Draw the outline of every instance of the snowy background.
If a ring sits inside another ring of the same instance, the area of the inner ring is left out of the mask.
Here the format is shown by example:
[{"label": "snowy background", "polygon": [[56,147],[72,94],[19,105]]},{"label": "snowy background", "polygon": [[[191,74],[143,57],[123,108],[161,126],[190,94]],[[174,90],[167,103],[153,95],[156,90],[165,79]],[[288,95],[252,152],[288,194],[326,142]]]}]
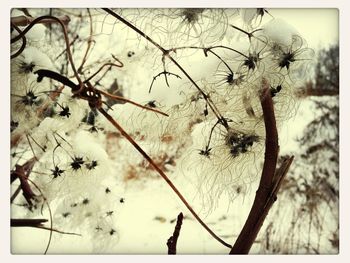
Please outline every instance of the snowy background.
[{"label": "snowy background", "polygon": [[[218,243],[200,226],[171,190],[156,173],[145,178],[140,175],[127,181],[123,175],[115,176],[113,182],[103,182],[103,189],[108,186],[111,190],[109,202],[115,202],[113,215],[109,218],[110,223],[117,226],[115,238],[110,241],[97,240],[102,243],[110,242],[105,250],[99,253],[136,254],[167,254],[166,240],[172,235],[177,215],[182,211],[185,217],[178,242],[177,250],[179,254],[227,254],[229,250]],[[161,70],[157,56],[144,62],[142,56],[148,55],[146,48],[138,43],[138,39],[133,36],[132,40],[125,43],[121,41],[110,42],[112,33],[106,33],[96,36],[96,46],[89,60],[99,59],[100,54],[114,47],[123,51],[118,58],[125,63],[122,72],[115,72],[117,78],[124,87],[130,87],[124,91],[127,97],[144,104],[153,99],[167,106],[178,103],[176,95],[180,93],[187,81],[169,78],[172,87],[166,88],[161,76],[153,87],[153,95],[148,95],[149,84],[156,72]],[[203,206],[203,199],[197,194],[196,175],[186,174],[172,166],[168,167],[170,177],[195,209],[209,226],[226,242],[233,243],[241,230],[254,198],[255,191],[258,180],[253,181],[246,189],[245,193],[236,197],[233,201],[224,194],[209,209]],[[282,18],[297,29],[307,42],[309,47],[316,50],[338,42],[337,11],[329,9],[307,9],[303,10],[289,9],[269,9],[273,18],[266,14],[261,25],[273,19]],[[296,115],[284,123],[280,131],[281,155],[297,153],[299,145],[295,140],[303,131],[305,127],[315,116],[314,104],[306,99],[301,101]],[[49,236],[47,230],[12,228],[12,253],[42,253],[45,249]],[[89,253],[96,252],[91,238],[54,234],[48,253],[57,254],[68,253]],[[201,64],[202,56],[197,53],[189,58],[182,59],[194,79],[199,79],[201,75],[209,74],[216,65],[213,58],[208,58],[204,67],[192,66]],[[115,115],[124,125],[137,126],[137,122],[130,122],[133,116],[144,116],[123,114],[124,107],[118,113],[118,106],[115,106]],[[118,147],[125,147],[131,154],[124,159],[126,165],[129,158],[134,160],[143,160],[134,149],[123,142]],[[263,250],[264,236],[258,237],[251,251],[252,254],[267,253]],[[275,212],[284,204],[277,201],[266,220],[261,233],[267,227]],[[98,27],[97,31],[108,32],[110,24],[102,19],[97,19],[104,28]],[[324,253],[336,253],[326,242],[321,244],[320,250]],[[152,153],[156,153],[161,147],[146,144],[142,145]],[[118,149],[108,149],[107,145],[104,150],[111,156],[118,156]],[[136,55],[129,59],[126,51],[132,47]],[[83,36],[89,29],[88,23],[80,29]],[[287,219],[292,216],[293,211],[286,210],[283,216]],[[126,169],[121,164],[111,164],[114,169]],[[48,47],[45,47],[51,57],[58,54]],[[91,138],[87,135],[81,139],[83,143]],[[288,235],[281,229],[278,235]],[[103,174],[111,171],[98,171]],[[81,149],[82,153],[89,150]],[[126,39],[122,34],[120,39]],[[139,62],[135,68],[135,61]],[[278,226],[280,222],[273,222]],[[286,220],[280,217],[281,222]],[[33,32],[33,38],[37,37]],[[153,71],[149,72],[150,67]]]}]

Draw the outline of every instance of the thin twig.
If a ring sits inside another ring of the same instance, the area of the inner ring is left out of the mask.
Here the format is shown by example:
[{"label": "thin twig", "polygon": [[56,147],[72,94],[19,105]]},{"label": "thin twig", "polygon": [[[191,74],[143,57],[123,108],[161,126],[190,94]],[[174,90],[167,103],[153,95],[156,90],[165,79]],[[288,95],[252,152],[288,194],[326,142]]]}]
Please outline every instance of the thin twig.
[{"label": "thin twig", "polygon": [[225,49],[229,50],[238,54],[248,59],[248,56],[237,50],[233,48],[221,45],[217,45],[217,46],[206,47],[190,46],[185,46],[177,47],[170,50],[174,52],[175,52],[182,49],[196,49],[203,50],[205,56],[207,56],[207,52],[213,49],[219,49],[217,48]]},{"label": "thin twig", "polygon": [[[79,39],[79,35],[76,35],[72,41],[70,42],[69,46],[75,45],[73,44]],[[60,54],[56,56],[55,60],[56,60],[66,52],[67,52],[67,48],[65,48]]]},{"label": "thin twig", "polygon": [[102,90],[96,89],[99,92],[103,95],[109,98],[116,100],[122,101],[128,103],[129,103],[136,106],[141,108],[144,109],[158,113],[164,116],[168,117],[169,115],[161,111],[154,108],[142,105],[131,100],[127,99],[124,97],[119,96],[111,94]]},{"label": "thin twig", "polygon": [[82,69],[87,59],[88,54],[91,47],[91,43],[93,42],[92,37],[93,33],[93,29],[92,18],[89,8],[87,8],[87,11],[89,16],[90,26],[90,30],[89,37],[87,41],[87,47],[81,63],[77,70],[81,75],[82,73]]},{"label": "thin twig", "polygon": [[88,82],[89,81],[95,77],[103,68],[107,66],[112,67],[112,66],[119,67],[123,67],[123,63],[122,62],[118,60],[118,62],[121,64],[117,64],[109,62],[108,62],[104,64],[93,74],[84,81],[84,83]]},{"label": "thin twig", "polygon": [[[231,24],[230,26],[235,29],[247,35],[249,39],[250,42],[251,40],[251,38],[255,36],[253,34],[258,31],[260,31],[263,29],[257,29],[251,32],[248,32],[238,27]],[[266,42],[258,38],[255,38],[263,42],[263,43],[267,43]]]},{"label": "thin twig", "polygon": [[10,203],[12,204],[16,197],[17,197],[21,190],[21,186],[20,184],[12,195],[10,199]]},{"label": "thin twig", "polygon": [[[170,77],[171,75],[176,77],[180,79],[182,78],[178,75],[174,73],[169,72],[164,70],[165,71],[161,72],[155,76],[154,76],[149,89],[149,93],[151,93],[151,90],[153,86],[154,82],[156,79],[158,77],[164,74],[165,76],[169,75]],[[167,76],[166,79],[166,83],[169,88],[169,84],[167,78]]]},{"label": "thin twig", "polygon": [[171,254],[175,255],[176,254],[177,242],[180,232],[182,224],[183,219],[183,215],[182,212],[178,215],[176,225],[172,236],[168,239],[167,244],[168,248],[168,252],[169,256]]}]

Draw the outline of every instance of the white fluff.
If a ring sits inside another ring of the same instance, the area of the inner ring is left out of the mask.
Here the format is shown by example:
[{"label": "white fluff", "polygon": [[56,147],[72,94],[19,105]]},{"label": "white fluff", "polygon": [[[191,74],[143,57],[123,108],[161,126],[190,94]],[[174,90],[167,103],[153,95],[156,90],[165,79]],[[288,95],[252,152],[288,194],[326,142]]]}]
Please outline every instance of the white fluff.
[{"label": "white fluff", "polygon": [[276,18],[267,23],[263,26],[262,30],[259,35],[263,35],[267,37],[278,44],[285,45],[287,46],[291,44],[293,39],[293,36],[297,35],[299,36],[300,35],[298,31],[291,25],[282,19],[278,18]]}]

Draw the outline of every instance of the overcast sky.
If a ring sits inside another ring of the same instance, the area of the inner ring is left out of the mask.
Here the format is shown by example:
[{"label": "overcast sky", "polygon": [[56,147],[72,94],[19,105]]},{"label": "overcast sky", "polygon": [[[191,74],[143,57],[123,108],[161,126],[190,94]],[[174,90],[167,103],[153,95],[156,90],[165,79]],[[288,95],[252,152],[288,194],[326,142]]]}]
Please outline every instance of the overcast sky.
[{"label": "overcast sky", "polygon": [[285,8],[281,9],[269,9],[271,14],[276,18],[282,18],[287,21],[295,27],[302,35],[306,39],[308,43],[309,47],[316,48],[329,45],[330,44],[338,43],[339,38],[338,31],[338,9],[322,9],[318,8],[308,9],[304,8],[300,9],[292,9]]}]

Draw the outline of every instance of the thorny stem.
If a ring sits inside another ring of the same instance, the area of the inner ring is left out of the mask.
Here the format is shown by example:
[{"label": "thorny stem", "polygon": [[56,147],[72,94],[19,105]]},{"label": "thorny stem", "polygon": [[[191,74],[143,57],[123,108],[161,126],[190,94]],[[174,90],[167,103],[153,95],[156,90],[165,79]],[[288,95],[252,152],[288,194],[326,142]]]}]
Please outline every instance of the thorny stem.
[{"label": "thorny stem", "polygon": [[[48,228],[41,224],[48,221],[45,219],[15,219],[11,219],[11,226],[16,226],[18,227],[23,226],[21,227],[27,226],[45,229],[50,230],[50,234],[48,243],[46,248],[44,254],[46,254],[49,248],[51,241],[53,231],[63,233],[62,231],[55,230],[53,227],[52,212],[47,200],[43,194],[40,188],[31,180],[28,177],[34,165],[37,160],[36,157],[34,157],[21,166],[17,165],[15,171],[11,173],[11,183],[17,178],[19,178],[21,184],[20,184],[23,194],[27,201],[30,206],[32,206],[31,200],[36,196],[32,190],[28,182],[34,185],[34,186],[40,193],[48,207],[49,214],[50,218],[50,227]],[[66,234],[74,234],[72,233],[65,233]]]},{"label": "thorny stem", "polygon": [[115,128],[133,145],[136,149],[150,164],[160,175],[167,183],[172,189],[191,213],[197,220],[210,234],[214,238],[222,244],[227,247],[231,248],[232,246],[224,241],[213,232],[202,220],[193,209],[176,187],[167,176],[159,167],[147,153],[139,146],[121,126],[102,108],[98,108],[98,109]]},{"label": "thorny stem", "polygon": [[33,73],[38,75],[37,81],[40,82],[41,82],[44,77],[46,77],[57,81],[66,86],[70,87],[72,90],[74,92],[79,90],[79,86],[78,86],[73,82],[67,78],[56,72],[49,70],[43,69],[41,69],[36,71]]},{"label": "thorny stem", "polygon": [[166,50],[151,38],[139,29],[129,22],[108,8],[101,8],[105,11],[132,29],[151,43],[156,47],[163,53],[163,57],[166,57],[175,64],[178,68],[187,78],[196,88],[203,96],[204,98],[207,102],[209,106],[222,125],[226,128],[228,128],[228,126],[227,122],[223,116],[221,114],[215,105],[210,99],[208,95],[204,92],[192,78],[176,60],[169,54],[171,50]]},{"label": "thorny stem", "polygon": [[272,99],[269,90],[269,84],[266,79],[263,78],[262,83],[262,89],[260,97],[264,118],[266,134],[265,149],[265,159],[262,174],[259,185],[253,204],[245,224],[234,245],[229,254],[247,254],[249,251],[266,217],[269,210],[276,198],[276,194],[279,188],[282,178],[277,177],[275,173],[279,148],[278,141],[278,135]]}]

